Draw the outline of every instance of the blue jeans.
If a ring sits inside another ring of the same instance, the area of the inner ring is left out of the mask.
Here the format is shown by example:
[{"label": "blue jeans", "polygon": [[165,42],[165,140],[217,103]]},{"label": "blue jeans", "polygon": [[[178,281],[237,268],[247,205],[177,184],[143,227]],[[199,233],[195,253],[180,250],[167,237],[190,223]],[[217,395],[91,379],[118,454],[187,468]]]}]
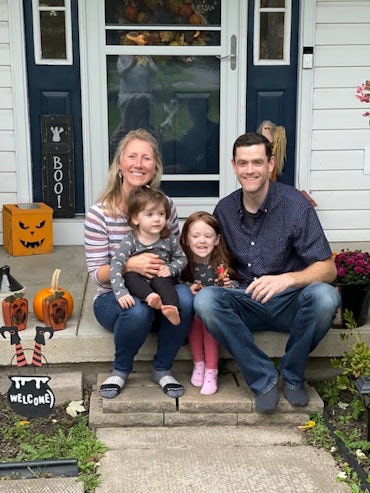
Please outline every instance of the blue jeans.
[{"label": "blue jeans", "polygon": [[174,360],[178,351],[185,341],[193,319],[193,296],[189,289],[186,285],[175,285],[179,298],[181,323],[177,326],[172,325],[159,311],[151,308],[134,296],[136,305],[128,309],[121,308],[112,291],[98,296],[94,303],[94,313],[98,322],[105,328],[114,334],[115,351],[114,364],[114,369],[128,374],[132,371],[134,358],[152,330],[156,331],[158,336],[157,351],[154,357],[154,368],[159,371],[171,369]]},{"label": "blue jeans", "polygon": [[276,385],[279,375],[272,361],[255,343],[253,333],[266,330],[289,333],[285,355],[281,358],[280,369],[283,380],[291,389],[302,389],[304,382],[304,373],[309,354],[326,334],[330,328],[335,314],[340,304],[339,294],[333,286],[325,283],[314,283],[302,289],[289,289],[273,297],[265,304],[255,301],[242,289],[232,289],[213,286],[200,290],[194,298],[194,307],[197,314],[214,337],[235,358],[248,385],[256,395],[263,395]]}]

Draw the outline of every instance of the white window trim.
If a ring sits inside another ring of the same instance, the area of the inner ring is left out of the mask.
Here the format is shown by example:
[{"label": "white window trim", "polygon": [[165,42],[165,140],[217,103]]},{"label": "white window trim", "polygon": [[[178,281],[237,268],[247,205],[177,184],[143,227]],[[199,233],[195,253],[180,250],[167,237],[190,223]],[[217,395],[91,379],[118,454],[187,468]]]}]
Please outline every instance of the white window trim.
[{"label": "white window trim", "polygon": [[[71,4],[70,0],[64,0],[64,6],[52,7],[40,6],[40,0],[32,0],[33,18],[34,51],[35,61],[37,65],[73,65],[72,37],[71,14]],[[65,13],[65,32],[66,54],[66,59],[42,59],[40,22],[40,11],[59,11]]]},{"label": "white window trim", "polygon": [[[289,65],[290,63],[291,30],[292,8],[291,0],[285,0],[285,8],[261,8],[261,0],[255,0],[254,21],[254,44],[253,61],[254,65],[263,65],[267,66],[280,65]],[[260,12],[284,12],[284,30],[283,53],[283,59],[276,60],[272,59],[267,60],[259,58],[260,50]]]}]

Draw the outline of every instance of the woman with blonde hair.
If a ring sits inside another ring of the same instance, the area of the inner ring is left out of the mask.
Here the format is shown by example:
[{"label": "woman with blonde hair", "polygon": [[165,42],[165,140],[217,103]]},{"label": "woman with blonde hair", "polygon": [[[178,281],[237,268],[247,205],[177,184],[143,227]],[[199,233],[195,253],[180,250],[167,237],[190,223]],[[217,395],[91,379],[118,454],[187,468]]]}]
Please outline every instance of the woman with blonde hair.
[{"label": "woman with blonde hair", "polygon": [[[177,398],[184,394],[184,387],[170,374],[175,356],[187,337],[193,315],[192,300],[193,296],[186,285],[176,285],[180,303],[181,323],[175,328],[161,313],[138,300],[130,309],[123,309],[118,303],[112,290],[109,272],[111,260],[124,235],[132,230],[127,217],[127,200],[131,191],[138,187],[148,185],[153,188],[159,188],[163,168],[157,141],[150,133],[142,129],[137,129],[129,132],[119,143],[109,170],[107,185],[100,198],[88,211],[85,221],[85,253],[89,274],[97,287],[93,308],[97,321],[105,328],[114,334],[115,353],[112,373],[100,387],[100,395],[105,398],[115,398],[121,391],[129,375],[132,371],[134,358],[152,330],[156,330],[158,337],[157,351],[154,357],[152,378],[169,397]],[[153,253],[143,253],[130,258],[125,265],[125,272],[136,272],[148,278],[154,278],[163,265],[163,260]],[[179,237],[178,216],[172,200],[168,198],[172,210],[167,225],[172,233]]]}]

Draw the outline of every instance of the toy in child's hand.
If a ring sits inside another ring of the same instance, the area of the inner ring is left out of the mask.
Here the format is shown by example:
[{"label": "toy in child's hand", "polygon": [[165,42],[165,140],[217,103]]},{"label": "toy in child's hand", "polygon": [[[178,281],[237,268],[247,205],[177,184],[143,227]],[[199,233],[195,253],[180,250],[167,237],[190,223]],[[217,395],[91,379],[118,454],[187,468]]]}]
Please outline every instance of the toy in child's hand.
[{"label": "toy in child's hand", "polygon": [[220,264],[217,269],[218,278],[216,280],[216,284],[219,286],[223,286],[224,284],[224,280],[227,276],[228,278],[228,268],[225,268],[223,264]]}]

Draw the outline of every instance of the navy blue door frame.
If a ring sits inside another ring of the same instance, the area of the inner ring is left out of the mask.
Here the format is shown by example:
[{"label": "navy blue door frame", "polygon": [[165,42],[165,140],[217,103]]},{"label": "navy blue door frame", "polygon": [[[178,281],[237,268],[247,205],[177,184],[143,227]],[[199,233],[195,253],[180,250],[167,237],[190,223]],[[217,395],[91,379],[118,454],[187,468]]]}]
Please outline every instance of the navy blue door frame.
[{"label": "navy blue door frame", "polygon": [[42,143],[42,135],[41,120],[43,115],[73,115],[74,181],[75,185],[74,196],[75,209],[72,213],[84,213],[85,208],[84,201],[84,185],[81,106],[80,69],[78,21],[78,0],[71,0],[72,37],[73,65],[44,65],[35,63],[33,26],[32,17],[32,0],[23,0],[26,50],[26,57],[28,81],[28,92],[30,123],[32,167],[32,180],[33,198],[34,202],[43,201]]},{"label": "navy blue door frame", "polygon": [[248,59],[247,70],[248,75],[247,86],[247,114],[246,125],[247,131],[256,131],[264,120],[269,120],[278,125],[285,126],[287,141],[287,159],[282,173],[277,180],[294,186],[295,169],[296,115],[297,85],[298,45],[299,10],[299,1],[292,0],[291,34],[290,57],[290,65],[254,65],[253,60],[254,38],[253,40],[255,26],[254,11],[255,0],[250,0],[248,4],[248,40],[247,55]]}]

